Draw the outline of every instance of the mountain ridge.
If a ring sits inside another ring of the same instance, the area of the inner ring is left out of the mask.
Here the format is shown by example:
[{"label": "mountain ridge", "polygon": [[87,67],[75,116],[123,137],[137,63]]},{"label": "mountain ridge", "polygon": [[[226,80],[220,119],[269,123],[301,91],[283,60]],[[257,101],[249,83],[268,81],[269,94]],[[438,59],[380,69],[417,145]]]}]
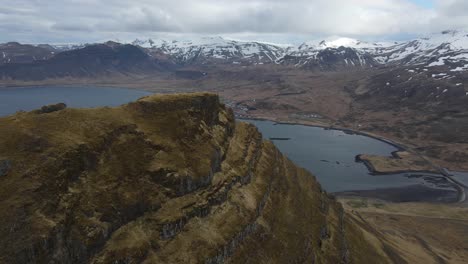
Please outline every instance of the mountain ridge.
[{"label": "mountain ridge", "polygon": [[[144,40],[138,39],[132,42],[125,43],[139,47],[149,55],[157,57],[164,56],[172,59],[176,64],[185,65],[236,64],[244,65],[283,64],[301,68],[323,70],[339,70],[345,68],[360,67],[369,68],[379,66],[415,66],[443,68],[447,72],[455,72],[468,71],[468,33],[464,31],[444,31],[444,32],[412,40],[399,42],[366,42],[355,39],[339,37],[315,41],[309,41],[296,45],[283,45],[254,41],[242,41],[218,37],[202,37],[191,40],[149,39]],[[98,45],[99,44],[81,44],[79,45],[43,45],[29,46],[32,54],[37,49],[49,50],[49,54],[40,58],[47,59],[52,58],[55,53],[82,49],[86,47]],[[0,47],[2,53],[7,63],[16,61],[7,60],[10,56],[8,49]]]},{"label": "mountain ridge", "polygon": [[[269,56],[269,60],[263,61],[257,61],[256,63],[263,62],[278,63],[278,58],[283,58],[287,56],[313,57],[322,51],[327,49],[331,50],[338,49],[342,47],[351,49],[358,55],[365,55],[372,56],[376,63],[383,65],[389,63],[393,63],[403,65],[413,65],[426,63],[426,66],[433,67],[434,56],[442,57],[448,53],[449,57],[444,59],[450,60],[451,52],[455,52],[459,56],[453,59],[468,60],[468,55],[463,56],[468,48],[468,33],[464,31],[448,30],[437,34],[433,34],[428,36],[406,41],[396,42],[368,42],[350,38],[340,37],[314,41],[307,41],[297,45],[284,45],[269,43],[229,40],[220,37],[208,38],[202,38],[202,41],[178,41],[160,40],[156,41],[149,39],[145,41],[138,40],[131,43],[146,48],[159,49],[170,54],[186,54],[193,50],[206,49],[210,51],[203,54],[206,56],[212,56],[219,59],[223,58],[222,52],[234,46],[240,46],[240,50],[242,54],[243,46],[247,45],[262,44],[265,50],[258,50],[252,53],[258,53],[270,54],[274,49],[273,56]],[[225,58],[233,59],[233,54],[225,54]],[[270,53],[264,51],[270,49]],[[185,49],[190,46],[192,49]]]},{"label": "mountain ridge", "polygon": [[375,263],[390,263],[391,254],[367,240],[368,232],[361,228],[333,197],[325,193],[310,173],[296,166],[279,152],[271,142],[263,140],[261,135],[253,125],[235,122],[232,111],[224,106],[215,94],[195,93],[191,94],[151,95],[117,108],[69,109],[60,105],[0,118],[0,140],[1,190],[0,261],[8,263],[222,263],[278,263],[301,262],[324,263],[361,263],[366,260]]},{"label": "mountain ridge", "polygon": [[156,71],[166,71],[172,67],[170,62],[150,57],[150,56],[139,48],[135,46],[127,44],[121,44],[113,42],[107,42],[103,44],[89,45],[79,49],[60,52],[46,60],[33,61],[29,63],[13,63],[0,65],[0,79],[25,80],[39,80],[51,78],[85,78],[111,75],[122,75],[144,73],[150,73]]}]

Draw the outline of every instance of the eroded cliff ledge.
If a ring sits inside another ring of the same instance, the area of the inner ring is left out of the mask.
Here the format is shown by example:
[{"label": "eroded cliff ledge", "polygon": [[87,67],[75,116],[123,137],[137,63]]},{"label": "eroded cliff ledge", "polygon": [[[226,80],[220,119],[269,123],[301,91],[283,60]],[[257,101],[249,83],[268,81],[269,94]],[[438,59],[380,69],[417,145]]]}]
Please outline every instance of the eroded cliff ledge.
[{"label": "eroded cliff ledge", "polygon": [[365,240],[361,229],[349,221],[340,204],[330,198],[308,172],[297,167],[280,153],[271,142],[265,141],[254,126],[235,122],[232,112],[219,102],[219,98],[214,94],[197,93],[173,95],[153,95],[117,108],[75,109],[62,109],[48,113],[21,113],[0,119],[0,162],[2,166],[0,180],[0,263],[293,263],[383,263],[387,260]]}]

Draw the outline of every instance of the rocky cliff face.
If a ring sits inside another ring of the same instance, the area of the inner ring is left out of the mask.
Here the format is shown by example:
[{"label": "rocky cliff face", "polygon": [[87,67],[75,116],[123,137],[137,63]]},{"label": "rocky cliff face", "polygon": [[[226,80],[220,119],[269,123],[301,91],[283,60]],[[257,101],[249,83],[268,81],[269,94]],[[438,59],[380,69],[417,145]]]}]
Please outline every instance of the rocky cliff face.
[{"label": "rocky cliff face", "polygon": [[297,167],[280,153],[271,142],[265,141],[254,126],[243,123],[235,123],[232,112],[220,103],[216,94],[191,94],[150,96],[117,108],[79,109],[62,109],[47,113],[36,111],[18,114],[0,119],[0,262],[6,263],[307,263],[382,263],[386,261],[364,238],[362,231],[348,219],[340,204],[330,198],[308,172]]}]

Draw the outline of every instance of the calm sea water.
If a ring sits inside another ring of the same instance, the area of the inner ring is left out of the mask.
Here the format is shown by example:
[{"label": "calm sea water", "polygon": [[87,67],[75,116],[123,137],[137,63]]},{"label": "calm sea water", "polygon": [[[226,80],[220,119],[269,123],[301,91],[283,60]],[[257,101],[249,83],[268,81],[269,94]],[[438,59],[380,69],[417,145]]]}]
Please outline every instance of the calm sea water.
[{"label": "calm sea water", "polygon": [[[337,192],[355,190],[368,190],[409,186],[414,185],[423,185],[428,187],[453,189],[452,185],[445,185],[446,181],[438,175],[425,174],[413,175],[405,174],[383,175],[376,176],[370,174],[364,164],[355,162],[356,154],[370,154],[388,156],[398,148],[373,138],[354,134],[347,134],[342,131],[299,125],[278,124],[269,121],[241,120],[256,125],[265,138],[291,138],[287,140],[273,140],[274,144],[295,163],[313,173],[325,189],[330,192]],[[438,179],[437,183],[434,182],[434,176]]]},{"label": "calm sea water", "polygon": [[69,107],[76,107],[83,108],[105,106],[116,106],[124,104],[150,94],[149,92],[131,89],[82,86],[66,87],[54,86],[52,87],[30,87],[0,88],[0,116],[4,116],[13,114],[18,111],[22,110],[27,111],[37,109],[44,105],[63,102]]}]

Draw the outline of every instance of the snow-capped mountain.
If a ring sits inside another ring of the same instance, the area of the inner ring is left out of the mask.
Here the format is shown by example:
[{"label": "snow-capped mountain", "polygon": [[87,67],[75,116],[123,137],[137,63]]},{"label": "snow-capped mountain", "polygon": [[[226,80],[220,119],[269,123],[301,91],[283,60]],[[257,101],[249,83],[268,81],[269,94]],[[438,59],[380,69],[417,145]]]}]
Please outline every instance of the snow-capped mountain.
[{"label": "snow-capped mountain", "polygon": [[369,50],[370,51],[380,48],[387,47],[398,43],[380,42],[368,42],[350,38],[342,37],[337,38],[331,38],[323,40],[318,40],[306,42],[303,43],[297,47],[297,51],[317,50],[321,50],[329,48],[335,48],[344,47],[357,49],[363,51]]},{"label": "snow-capped mountain", "polygon": [[178,63],[190,64],[199,63],[203,64],[212,63],[245,64],[254,65],[269,64],[273,63],[305,68],[315,68],[323,70],[332,70],[345,67],[373,67],[376,63],[366,50],[384,46],[379,43],[369,43],[347,38],[332,39],[323,41],[308,42],[298,46],[274,44],[253,41],[249,42],[225,39],[221,37],[206,37],[193,40],[184,41],[176,40],[135,40],[132,44],[146,49],[150,52],[161,52],[173,56]]},{"label": "snow-capped mountain", "polygon": [[85,47],[89,45],[94,45],[92,44],[74,44],[66,43],[62,43],[60,44],[53,44],[49,45],[52,46],[55,50],[60,51],[67,51],[71,50],[80,49]]},{"label": "snow-capped mountain", "polygon": [[294,65],[309,68],[332,69],[336,66],[340,65],[343,67],[372,67],[377,64],[371,55],[374,50],[378,48],[386,47],[387,43],[371,43],[349,38],[338,38],[334,39],[322,40],[305,42],[294,48],[290,48],[286,53],[282,62],[294,63]]},{"label": "snow-capped mountain", "polygon": [[199,39],[181,41],[179,40],[135,40],[132,44],[137,45],[152,51],[158,51],[172,55],[179,63],[206,63],[207,61],[216,62],[224,62],[236,64],[247,63],[256,64],[273,63],[283,56],[287,48],[281,46],[259,42],[246,42],[226,39],[221,37],[204,37]]},{"label": "snow-capped mountain", "polygon": [[457,71],[468,70],[468,32],[462,31],[443,31],[443,32],[426,37],[406,42],[401,43],[391,46],[375,49],[374,52],[370,51],[378,62],[382,64],[392,63],[402,65],[420,65],[428,67],[446,66],[453,71]]},{"label": "snow-capped mountain", "polygon": [[[350,64],[359,66],[370,65],[385,65],[389,64],[403,66],[407,66],[418,65],[424,67],[446,67],[451,71],[461,71],[468,70],[468,32],[464,31],[445,31],[425,37],[404,42],[367,42],[349,38],[340,38],[317,41],[306,42],[289,51],[288,55],[300,58],[300,65],[304,65],[311,60],[316,60],[323,51],[337,49],[336,55],[348,53],[348,55],[341,58],[346,65]],[[355,58],[351,61],[350,56]]]},{"label": "snow-capped mountain", "polygon": [[[429,68],[434,67],[443,67],[452,72],[461,71],[468,71],[468,32],[464,31],[444,31],[429,36],[409,41],[396,43],[382,42],[366,42],[348,38],[339,38],[335,39],[303,43],[288,54],[293,56],[300,57],[304,60],[309,57],[315,58],[322,50],[339,49],[343,47],[351,49],[348,53],[354,52],[359,59],[352,65],[384,65],[411,66],[416,65]],[[343,57],[342,60],[349,65],[349,58]],[[341,53],[345,52],[342,48]]]},{"label": "snow-capped mountain", "polygon": [[357,67],[362,68],[373,67],[377,64],[371,55],[358,49],[341,46],[337,48],[311,49],[292,51],[279,60],[280,64],[292,65],[301,68],[323,70],[337,70],[347,68],[355,69]]}]

